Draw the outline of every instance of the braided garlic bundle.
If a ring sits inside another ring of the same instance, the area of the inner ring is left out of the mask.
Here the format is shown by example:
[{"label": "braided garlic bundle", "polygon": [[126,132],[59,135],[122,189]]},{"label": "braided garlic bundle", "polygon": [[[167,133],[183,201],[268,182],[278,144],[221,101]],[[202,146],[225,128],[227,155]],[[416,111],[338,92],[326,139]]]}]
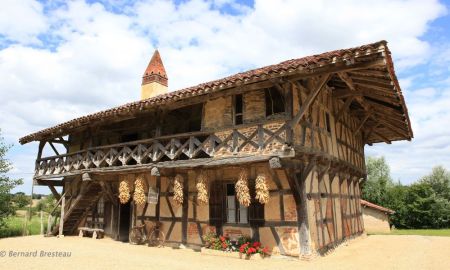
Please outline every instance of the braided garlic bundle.
[{"label": "braided garlic bundle", "polygon": [[129,201],[130,197],[130,189],[127,180],[123,180],[120,182],[119,189],[119,194],[118,196],[121,204],[125,204]]},{"label": "braided garlic bundle", "polygon": [[260,174],[259,173],[255,181],[255,186],[256,194],[255,198],[262,204],[264,204],[268,202],[269,200],[269,189],[266,180],[266,175],[263,173]]},{"label": "braided garlic bundle", "polygon": [[143,205],[146,201],[145,193],[144,188],[144,177],[141,175],[139,175],[136,180],[134,184],[135,184],[135,191],[134,189],[133,199],[137,205]]},{"label": "braided garlic bundle", "polygon": [[245,169],[242,169],[239,175],[239,178],[235,185],[236,195],[238,200],[240,204],[246,207],[250,205],[251,200],[249,192],[248,182],[248,178],[247,173]]},{"label": "braided garlic bundle", "polygon": [[183,177],[179,174],[177,174],[174,179],[173,187],[174,195],[173,199],[174,199],[175,204],[179,205],[179,206],[183,204],[183,185],[182,180],[183,182]]},{"label": "braided garlic bundle", "polygon": [[208,200],[209,200],[206,182],[207,182],[207,175],[203,172],[201,172],[198,177],[197,180],[196,186],[197,190],[197,201],[198,205],[204,205],[208,204]]}]

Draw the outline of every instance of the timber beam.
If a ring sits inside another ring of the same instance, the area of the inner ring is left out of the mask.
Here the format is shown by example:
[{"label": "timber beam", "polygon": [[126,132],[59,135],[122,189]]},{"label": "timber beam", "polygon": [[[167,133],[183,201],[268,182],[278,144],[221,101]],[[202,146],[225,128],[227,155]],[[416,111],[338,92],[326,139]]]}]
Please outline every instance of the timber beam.
[{"label": "timber beam", "polygon": [[60,187],[64,186],[64,181],[62,180],[58,180],[40,179],[35,179],[34,182],[35,185],[40,186],[60,186]]},{"label": "timber beam", "polygon": [[57,191],[54,186],[48,185],[50,186],[48,186],[53,195],[58,202],[61,198],[61,196]]},{"label": "timber beam", "polygon": [[319,80],[316,83],[314,87],[310,92],[308,96],[297,113],[289,123],[289,124],[292,128],[296,126],[300,121],[309,109],[314,102],[316,98],[327,83],[329,80],[331,76],[331,74],[326,74],[322,76],[321,76]]},{"label": "timber beam", "polygon": [[99,183],[103,191],[107,196],[111,203],[115,206],[119,205],[118,204],[117,200],[114,195],[111,188],[110,184],[103,181],[99,181]]},{"label": "timber beam", "polygon": [[[382,125],[392,131],[396,134],[400,136],[405,136],[395,125],[391,125],[387,120],[380,119],[379,117],[375,117],[372,112],[375,111],[370,103],[374,102],[367,101],[361,96],[356,96],[355,99],[359,102],[361,106],[366,112],[369,118],[378,124],[373,126],[369,131],[365,137],[366,142],[372,133],[379,137],[385,142],[389,144],[392,141],[375,129]],[[341,80],[346,83],[349,89],[356,92],[359,90],[356,86],[351,77],[345,72],[342,72],[337,74]],[[361,120],[364,126],[368,119]],[[359,126],[358,129],[359,130],[362,126]]]}]

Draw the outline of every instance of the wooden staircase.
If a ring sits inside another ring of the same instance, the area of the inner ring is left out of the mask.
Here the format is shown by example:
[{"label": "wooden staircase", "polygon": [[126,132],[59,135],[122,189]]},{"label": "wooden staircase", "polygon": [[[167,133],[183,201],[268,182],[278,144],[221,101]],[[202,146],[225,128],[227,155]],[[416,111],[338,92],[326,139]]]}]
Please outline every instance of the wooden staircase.
[{"label": "wooden staircase", "polygon": [[[65,213],[63,219],[63,235],[69,235],[73,234],[75,230],[78,226],[82,219],[86,216],[88,212],[97,202],[102,194],[102,188],[100,184],[96,182],[92,181],[92,182],[87,183],[85,187],[80,193],[74,200],[71,204],[69,209]],[[52,231],[52,235],[58,235],[59,231],[59,223]]]}]

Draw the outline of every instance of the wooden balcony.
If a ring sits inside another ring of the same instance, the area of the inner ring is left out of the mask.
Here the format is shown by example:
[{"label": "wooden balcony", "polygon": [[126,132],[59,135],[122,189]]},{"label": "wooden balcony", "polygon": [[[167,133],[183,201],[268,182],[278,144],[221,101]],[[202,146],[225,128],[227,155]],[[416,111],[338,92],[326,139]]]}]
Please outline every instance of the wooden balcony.
[{"label": "wooden balcony", "polygon": [[228,129],[211,132],[198,132],[168,136],[92,148],[72,153],[42,158],[36,161],[35,179],[40,179],[67,176],[90,172],[117,171],[130,169],[169,165],[175,167],[179,164],[187,164],[194,162],[200,166],[198,161],[206,161],[210,163],[215,160],[240,157],[255,157],[255,160],[272,156],[293,156],[293,151],[291,147],[292,130],[284,120],[275,120],[264,124],[244,125],[234,129]]}]

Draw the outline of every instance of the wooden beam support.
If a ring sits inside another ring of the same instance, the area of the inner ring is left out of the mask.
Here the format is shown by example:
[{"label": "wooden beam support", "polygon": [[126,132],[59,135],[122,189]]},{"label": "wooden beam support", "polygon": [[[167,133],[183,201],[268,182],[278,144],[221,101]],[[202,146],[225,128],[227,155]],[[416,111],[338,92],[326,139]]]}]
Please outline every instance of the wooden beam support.
[{"label": "wooden beam support", "polygon": [[355,97],[348,97],[343,105],[336,116],[335,117],[335,121],[338,122],[343,115],[345,111],[347,111],[354,98]]},{"label": "wooden beam support", "polygon": [[378,124],[373,125],[365,135],[364,140],[364,142],[368,142],[367,141],[376,128],[380,125],[380,123],[376,123]]},{"label": "wooden beam support", "polygon": [[332,74],[324,74],[319,80],[316,84],[314,88],[309,94],[299,111],[293,118],[290,122],[289,125],[293,128],[297,125],[308,110],[313,103],[315,99],[324,87],[330,78]]},{"label": "wooden beam support", "polygon": [[61,198],[61,196],[57,191],[54,186],[48,185],[50,186],[48,186],[53,195],[58,202]]},{"label": "wooden beam support", "polygon": [[361,121],[357,128],[353,133],[354,134],[356,134],[364,125],[371,115],[371,113],[368,113]]},{"label": "wooden beam support", "polygon": [[107,196],[111,203],[115,206],[117,206],[117,198],[115,198],[109,185],[103,181],[99,181],[99,183],[102,189]]},{"label": "wooden beam support", "polygon": [[56,180],[38,179],[34,179],[34,181],[35,185],[42,186],[58,186],[63,187],[64,185],[64,181],[62,180]]},{"label": "wooden beam support", "polygon": [[391,141],[386,137],[382,134],[374,130],[373,133],[380,137],[385,143],[390,144],[391,144]]},{"label": "wooden beam support", "polygon": [[51,147],[56,154],[57,155],[61,155],[59,153],[51,141],[48,142]]},{"label": "wooden beam support", "polygon": [[291,168],[286,170],[288,181],[291,187],[294,192],[294,199],[296,203],[296,207],[298,219],[298,226],[300,245],[300,257],[305,259],[309,259],[312,254],[311,239],[309,228],[308,213],[307,204],[306,183],[306,179],[311,171],[315,166],[315,162],[313,161],[306,165],[304,164],[296,164],[295,168]]}]

